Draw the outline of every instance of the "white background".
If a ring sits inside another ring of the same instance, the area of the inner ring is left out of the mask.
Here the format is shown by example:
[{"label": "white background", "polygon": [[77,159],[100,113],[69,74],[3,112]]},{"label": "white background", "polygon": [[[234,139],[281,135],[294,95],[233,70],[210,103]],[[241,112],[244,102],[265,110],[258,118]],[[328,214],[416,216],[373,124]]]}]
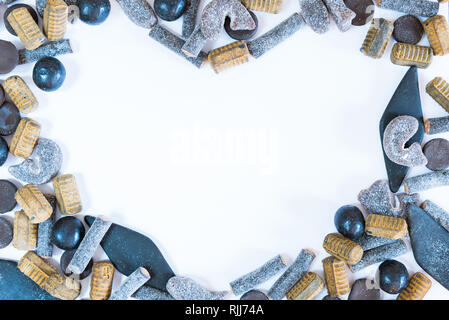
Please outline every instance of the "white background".
[{"label": "white background", "polygon": [[[353,27],[346,33],[339,32],[333,22],[330,31],[324,35],[315,34],[307,26],[262,57],[216,75],[208,64],[200,71],[150,38],[147,31],[131,23],[113,0],[110,17],[100,26],[90,26],[80,21],[68,27],[67,37],[71,40],[75,54],[59,57],[66,67],[67,77],[63,87],[55,93],[42,92],[31,82],[33,64],[18,67],[12,72],[23,77],[40,101],[39,109],[28,116],[42,123],[41,136],[55,140],[63,149],[64,161],[61,173],[73,173],[76,177],[84,207],[82,214],[108,215],[113,221],[150,236],[162,251],[176,274],[192,277],[211,290],[226,290],[229,282],[259,266],[280,252],[292,261],[302,248],[309,248],[318,254],[310,270],[323,274],[321,260],[327,256],[321,245],[326,234],[335,231],[333,220],[335,211],[342,205],[356,204],[359,191],[386,177],[378,129],[379,119],[407,69],[390,63],[391,41],[382,60],[375,60],[362,55],[359,50],[369,26]],[[419,71],[421,94],[425,117],[444,116],[446,112],[425,93],[425,84],[438,75],[449,80],[449,57],[436,57],[428,69]],[[267,31],[299,9],[297,1],[285,0],[279,15],[259,13],[259,35]],[[422,193],[422,200],[429,198],[449,210],[448,188]],[[449,292],[433,280],[433,286],[426,299],[448,299]],[[421,270],[410,253],[399,258],[408,268],[410,275]],[[375,278],[377,265],[355,274],[348,271],[351,281],[364,277]],[[0,258],[18,259],[24,254],[11,246],[0,251]],[[1,178],[11,179],[6,167],[21,162],[11,156],[0,170]],[[376,8],[376,16],[394,20],[402,14]],[[233,41],[223,32],[221,40],[207,45],[208,50]],[[20,49],[22,44],[2,27],[0,38],[12,40]],[[162,24],[180,34],[181,20]],[[82,297],[88,297],[89,282],[83,281]],[[411,175],[427,172],[425,168],[411,170]],[[235,143],[226,142],[231,135],[237,136]],[[99,248],[96,259],[106,258]],[[447,3],[440,9],[447,17]],[[123,278],[117,272],[116,287]],[[55,250],[55,257],[58,261],[61,250]],[[261,287],[268,289],[274,279]],[[40,189],[51,191],[50,184]],[[383,293],[385,299],[395,298]],[[429,45],[425,37],[421,44]]]}]

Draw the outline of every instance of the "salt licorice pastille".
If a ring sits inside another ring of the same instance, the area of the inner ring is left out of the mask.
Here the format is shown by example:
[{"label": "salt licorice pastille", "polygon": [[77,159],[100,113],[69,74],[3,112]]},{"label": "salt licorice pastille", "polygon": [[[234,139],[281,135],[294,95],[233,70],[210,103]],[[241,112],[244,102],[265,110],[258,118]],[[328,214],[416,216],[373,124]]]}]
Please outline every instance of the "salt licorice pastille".
[{"label": "salt licorice pastille", "polygon": [[22,78],[18,76],[11,76],[4,81],[3,86],[5,90],[11,99],[17,107],[21,112],[26,114],[31,112],[35,110],[38,106],[38,102],[36,98],[28,86]]},{"label": "salt licorice pastille", "polygon": [[37,48],[45,42],[45,37],[34,20],[31,15],[26,8],[22,7],[14,10],[8,15],[7,19],[11,26],[14,30],[23,44],[25,48],[29,50],[33,50]]},{"label": "salt licorice pastille", "polygon": [[425,130],[426,134],[432,135],[442,133],[449,132],[449,116],[444,117],[432,118],[425,120],[424,124]]},{"label": "salt licorice pastille", "polygon": [[365,221],[365,230],[368,235],[386,238],[395,239],[395,240],[404,238],[407,234],[407,225],[406,220],[401,218],[381,215],[377,214],[369,214]]},{"label": "salt licorice pastille", "polygon": [[18,50],[19,58],[19,64],[24,64],[34,62],[39,60],[42,58],[50,56],[55,57],[60,55],[73,53],[69,39],[62,39],[64,40],[54,41],[45,44],[34,50],[20,49]]},{"label": "salt licorice pastille", "polygon": [[141,267],[133,272],[120,286],[111,296],[108,300],[126,300],[151,278],[149,272],[145,268]]},{"label": "salt licorice pastille", "polygon": [[242,64],[248,62],[249,52],[246,43],[240,41],[236,41],[232,43],[215,49],[209,52],[208,59],[214,71],[218,73],[228,68]]},{"label": "salt licorice pastille", "polygon": [[29,251],[20,259],[17,265],[18,269],[38,285],[54,297],[64,300],[74,300],[79,296],[81,287],[79,282],[60,274],[56,269],[40,257],[34,251]]},{"label": "salt licorice pastille", "polygon": [[293,285],[299,281],[304,273],[308,270],[312,262],[316,255],[309,250],[303,249],[299,254],[295,260],[271,287],[268,292],[269,297],[274,300],[279,300],[283,298]]},{"label": "salt licorice pastille", "polygon": [[449,83],[444,80],[440,77],[436,77],[426,85],[426,92],[439,104],[448,112],[449,112]]},{"label": "salt licorice pastille", "polygon": [[288,292],[286,296],[288,300],[313,300],[324,288],[324,281],[316,273],[312,272],[307,272]]},{"label": "salt licorice pastille", "polygon": [[352,272],[356,272],[364,268],[377,263],[390,259],[394,258],[403,254],[407,251],[407,247],[406,243],[402,240],[397,240],[391,243],[365,251],[361,260],[357,264],[349,265],[349,267]]},{"label": "salt licorice pastille", "polygon": [[282,7],[282,0],[242,0],[242,3],[247,9],[255,11],[259,11],[276,14],[279,13]]},{"label": "salt licorice pastille", "polygon": [[17,157],[24,158],[28,158],[32,153],[35,145],[40,134],[40,128],[41,128],[39,123],[29,118],[22,118],[19,123],[10,144],[9,149],[11,154]]},{"label": "salt licorice pastille", "polygon": [[259,284],[263,283],[275,275],[287,266],[285,258],[280,255],[276,256],[268,261],[263,265],[255,270],[231,282],[230,285],[234,294],[237,296],[242,294],[253,288],[257,287]]},{"label": "salt licorice pastille", "polygon": [[90,291],[89,295],[92,300],[107,300],[110,296],[112,289],[113,280],[115,269],[111,262],[107,261],[102,261],[100,262],[95,262],[92,269],[92,274],[91,278]]},{"label": "salt licorice pastille", "polygon": [[375,18],[372,22],[361,48],[361,52],[366,55],[373,58],[377,59],[382,57],[385,51],[387,45],[391,37],[394,27],[392,22],[388,20],[381,18]]},{"label": "salt licorice pastille", "polygon": [[404,180],[404,188],[407,193],[412,193],[424,191],[431,189],[445,186],[449,186],[449,170],[438,172],[432,172],[417,176],[408,178]]},{"label": "salt licorice pastille", "polygon": [[376,0],[376,4],[381,8],[393,10],[418,16],[429,17],[433,16],[437,14],[439,10],[439,3],[434,1],[426,0]]},{"label": "salt licorice pastille", "polygon": [[432,283],[430,279],[421,272],[416,272],[412,277],[406,287],[401,292],[398,296],[396,300],[422,300],[427,292],[431,287]]},{"label": "salt licorice pastille", "polygon": [[436,15],[423,22],[423,26],[427,36],[429,40],[430,45],[432,48],[435,55],[443,56],[449,53],[449,27],[447,21],[445,17],[441,15]]},{"label": "salt licorice pastille", "polygon": [[90,260],[94,255],[96,250],[104,236],[109,229],[112,224],[112,222],[105,217],[100,216],[96,218],[88,231],[74,254],[68,266],[69,270],[76,274],[80,274],[84,271]]},{"label": "salt licorice pastille", "polygon": [[38,224],[32,224],[27,216],[23,210],[15,212],[14,220],[13,237],[13,245],[16,249],[21,250],[32,250],[36,248],[37,240],[38,228]]},{"label": "salt licorice pastille", "polygon": [[66,31],[67,20],[68,12],[68,7],[66,3],[62,0],[48,0],[46,6],[44,10],[43,25],[43,30],[49,41],[53,41],[62,40]]},{"label": "salt licorice pastille", "polygon": [[351,240],[337,233],[331,233],[326,236],[324,240],[323,245],[324,249],[330,254],[344,261],[349,264],[355,264],[359,262],[362,257],[363,253],[363,249],[358,244]]},{"label": "salt licorice pastille", "polygon": [[343,296],[350,291],[350,289],[346,267],[346,263],[342,260],[338,259],[334,257],[328,257],[322,260],[325,279],[326,284],[329,295],[335,297]]},{"label": "salt licorice pastille", "polygon": [[50,218],[53,211],[53,209],[48,201],[38,188],[34,185],[28,184],[18,189],[15,198],[19,205],[21,206],[25,213],[29,218],[31,223],[40,223]]},{"label": "salt licorice pastille", "polygon": [[443,227],[449,232],[449,213],[445,210],[429,200],[425,200],[421,205],[421,208],[425,211]]},{"label": "salt licorice pastille", "polygon": [[393,64],[404,66],[414,66],[420,68],[426,68],[432,63],[433,57],[432,48],[428,47],[404,43],[396,43],[393,47],[391,53],[391,60]]},{"label": "salt licorice pastille", "polygon": [[53,184],[58,205],[60,210],[63,215],[70,215],[78,213],[82,210],[82,205],[76,182],[75,177],[71,174],[64,174],[53,179]]}]

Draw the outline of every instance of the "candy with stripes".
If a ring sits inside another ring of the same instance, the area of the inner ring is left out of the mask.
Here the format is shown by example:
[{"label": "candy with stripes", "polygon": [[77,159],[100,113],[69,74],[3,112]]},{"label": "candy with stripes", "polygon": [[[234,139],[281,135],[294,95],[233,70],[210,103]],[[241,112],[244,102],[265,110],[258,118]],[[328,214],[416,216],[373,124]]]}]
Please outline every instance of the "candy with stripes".
[{"label": "candy with stripes", "polygon": [[102,261],[98,262],[95,262],[93,266],[92,271],[90,286],[90,291],[89,295],[92,300],[107,300],[111,294],[114,275],[115,269],[111,262],[107,261]]},{"label": "candy with stripes", "polygon": [[39,123],[29,118],[22,118],[19,123],[10,144],[9,149],[11,154],[17,157],[24,158],[28,158],[32,153],[35,145],[40,134],[40,128],[41,128]]},{"label": "candy with stripes", "polygon": [[357,264],[349,265],[350,270],[353,272],[359,271],[364,268],[377,263],[390,259],[394,258],[403,254],[407,251],[407,247],[406,243],[402,240],[397,240],[394,242],[378,247],[365,251],[361,260]]},{"label": "candy with stripes", "polygon": [[11,26],[14,30],[23,44],[25,48],[29,50],[33,50],[37,48],[44,43],[46,39],[44,35],[41,31],[31,15],[26,8],[22,7],[14,10],[8,15],[7,19]]},{"label": "candy with stripes", "polygon": [[109,300],[126,300],[141,287],[142,287],[144,283],[148,281],[151,277],[148,271],[144,267],[140,267],[133,272],[120,286],[117,290],[113,292]]},{"label": "candy with stripes", "polygon": [[22,208],[26,214],[29,218],[31,223],[40,223],[50,218],[51,214],[53,213],[53,209],[51,205],[42,193],[36,186],[31,184],[28,184],[20,188],[19,188],[15,196],[16,201]]},{"label": "candy with stripes", "polygon": [[395,43],[392,49],[390,58],[391,58],[392,63],[402,66],[414,66],[420,68],[426,68],[432,63],[433,59],[433,55],[431,47],[410,44],[406,43]]},{"label": "candy with stripes", "polygon": [[66,31],[67,20],[68,12],[68,7],[66,3],[62,0],[48,0],[46,6],[44,10],[43,25],[43,30],[49,41],[55,41],[62,40]]},{"label": "candy with stripes", "polygon": [[282,0],[242,0],[242,4],[248,9],[250,10],[259,11],[276,14],[279,13],[282,7]]},{"label": "candy with stripes", "polygon": [[392,239],[396,240],[404,238],[407,234],[407,225],[406,220],[402,218],[386,216],[378,214],[371,214],[366,218],[365,227],[366,233],[369,235],[374,236]]},{"label": "candy with stripes", "polygon": [[367,34],[360,50],[365,55],[373,58],[378,59],[382,57],[385,51],[387,45],[391,37],[394,28],[392,22],[388,20],[381,18],[374,18],[372,22]]},{"label": "candy with stripes", "polygon": [[423,26],[434,54],[441,56],[445,55],[449,53],[449,26],[447,21],[445,17],[441,15],[436,15],[423,22]]},{"label": "candy with stripes", "polygon": [[308,272],[287,292],[286,296],[288,300],[313,300],[324,288],[324,282],[318,274],[312,272]]},{"label": "candy with stripes", "polygon": [[406,288],[401,291],[396,300],[422,300],[431,287],[432,286],[432,282],[427,276],[420,272],[416,272],[412,277],[406,287]]},{"label": "candy with stripes", "polygon": [[331,233],[326,236],[323,243],[323,247],[327,252],[335,257],[345,261],[346,263],[351,264],[355,264],[359,262],[362,257],[363,253],[363,249],[355,242],[337,233]]},{"label": "candy with stripes", "polygon": [[444,79],[440,77],[436,77],[426,85],[426,92],[444,109],[448,112],[449,112],[449,83],[444,80]]},{"label": "candy with stripes", "polygon": [[327,287],[328,293],[330,296],[337,297],[342,296],[349,292],[350,289],[349,284],[346,266],[346,264],[344,261],[331,256],[326,258],[322,261],[326,285]]},{"label": "candy with stripes", "polygon": [[32,250],[36,248],[37,242],[38,228],[38,224],[31,224],[30,220],[23,210],[15,212],[14,218],[13,235],[13,245],[16,249],[21,250]]},{"label": "candy with stripes", "polygon": [[27,114],[35,110],[38,106],[38,102],[31,90],[22,78],[18,76],[10,76],[4,81],[3,86],[6,92],[9,96],[13,102],[21,112]]},{"label": "candy with stripes", "polygon": [[215,49],[209,52],[208,59],[214,71],[217,73],[221,72],[226,69],[248,62],[249,52],[246,43],[241,41],[237,41],[230,44]]},{"label": "candy with stripes", "polygon": [[65,174],[54,178],[52,182],[57,200],[59,209],[63,215],[70,215],[75,214],[81,212],[82,208],[81,198],[80,197],[75,178],[72,174]]}]

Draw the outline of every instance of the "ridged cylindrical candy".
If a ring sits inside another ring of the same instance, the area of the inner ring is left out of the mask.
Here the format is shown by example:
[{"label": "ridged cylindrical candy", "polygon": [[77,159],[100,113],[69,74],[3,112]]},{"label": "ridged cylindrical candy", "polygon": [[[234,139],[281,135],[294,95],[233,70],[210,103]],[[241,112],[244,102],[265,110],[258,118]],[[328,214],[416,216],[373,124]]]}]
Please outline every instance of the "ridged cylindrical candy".
[{"label": "ridged cylindrical candy", "polygon": [[430,45],[432,48],[435,55],[443,56],[449,53],[449,26],[445,17],[441,15],[436,15],[423,22],[423,26],[427,36],[429,40]]},{"label": "ridged cylindrical candy", "polygon": [[382,8],[415,15],[419,16],[428,17],[434,16],[438,13],[439,9],[439,3],[434,1],[428,0],[376,0],[377,5]]},{"label": "ridged cylindrical candy", "polygon": [[52,181],[58,205],[60,210],[63,215],[70,215],[78,213],[82,211],[82,205],[76,182],[75,177],[71,174],[65,174],[57,177]]},{"label": "ridged cylindrical candy", "polygon": [[414,66],[420,68],[426,68],[432,63],[433,57],[432,48],[428,47],[404,43],[396,43],[393,47],[391,53],[391,60],[393,64],[404,66]]},{"label": "ridged cylindrical candy", "polygon": [[48,0],[46,6],[44,10],[43,25],[44,32],[47,37],[49,41],[53,41],[62,40],[66,31],[68,11],[68,7],[66,3],[62,0]]},{"label": "ridged cylindrical candy", "polygon": [[19,123],[10,144],[9,149],[10,153],[16,157],[25,158],[25,159],[31,156],[35,145],[40,134],[40,124],[37,122],[29,118],[22,118]]},{"label": "ridged cylindrical candy", "polygon": [[368,235],[380,237],[384,238],[395,239],[395,240],[404,238],[407,234],[407,224],[405,219],[377,214],[371,214],[367,216],[365,223],[365,230]]},{"label": "ridged cylindrical candy", "polygon": [[37,48],[45,42],[45,37],[41,31],[31,15],[26,8],[22,7],[14,10],[8,15],[7,19],[11,26],[17,34],[26,49],[33,50]]},{"label": "ridged cylindrical candy", "polygon": [[115,292],[113,292],[109,300],[126,300],[144,284],[148,281],[151,277],[148,271],[144,267],[139,267],[130,275],[128,277],[120,286]]},{"label": "ridged cylindrical candy", "polygon": [[426,85],[426,92],[440,105],[448,112],[449,112],[449,83],[444,80],[444,79],[440,77],[436,77]]},{"label": "ridged cylindrical candy", "polygon": [[334,257],[328,257],[322,260],[325,279],[326,284],[329,295],[335,297],[339,297],[344,295],[350,291],[350,289],[346,267],[346,263],[342,260],[338,259]]},{"label": "ridged cylindrical candy", "polygon": [[51,215],[53,211],[52,207],[48,201],[39,189],[34,185],[28,184],[18,189],[15,198],[26,214],[29,218],[31,223],[40,223],[48,219]]},{"label": "ridged cylindrical candy", "polygon": [[398,296],[396,300],[422,300],[427,292],[431,287],[432,283],[430,279],[421,272],[418,272],[413,275],[405,289],[404,288]]},{"label": "ridged cylindrical candy", "polygon": [[31,112],[35,110],[38,106],[38,102],[31,90],[22,78],[18,76],[11,76],[6,79],[3,84],[4,89],[11,99],[15,105],[21,112],[26,114]]},{"label": "ridged cylindrical candy", "polygon": [[89,295],[92,300],[107,300],[110,296],[112,289],[113,280],[115,269],[111,262],[107,261],[100,262],[95,262],[93,266],[91,278],[90,289]]},{"label": "ridged cylindrical candy", "polygon": [[32,224],[27,216],[23,210],[15,212],[14,220],[13,235],[13,245],[16,249],[21,250],[32,250],[36,248],[37,242],[38,228],[38,224]]},{"label": "ridged cylindrical candy", "polygon": [[384,53],[388,43],[390,39],[394,28],[392,22],[388,20],[381,18],[374,18],[372,22],[367,34],[361,48],[361,52],[365,55],[377,59],[382,57]]},{"label": "ridged cylindrical candy", "polygon": [[237,41],[230,44],[215,49],[209,52],[208,59],[214,71],[217,73],[229,68],[235,66],[248,62],[249,52],[246,43],[241,41]]},{"label": "ridged cylindrical candy", "polygon": [[402,240],[397,240],[394,242],[378,247],[365,251],[362,258],[358,263],[353,265],[349,265],[349,267],[352,272],[356,272],[364,268],[369,266],[386,260],[391,259],[403,254],[407,251],[407,247],[406,243]]},{"label": "ridged cylindrical candy", "polygon": [[276,14],[279,13],[282,7],[282,0],[242,0],[242,3],[247,9],[255,11],[259,11]]},{"label": "ridged cylindrical candy", "polygon": [[414,193],[428,190],[449,185],[449,170],[445,170],[447,171],[433,172],[408,178],[404,180],[404,188],[407,193]]},{"label": "ridged cylindrical candy", "polygon": [[337,233],[331,233],[326,236],[324,240],[323,245],[324,249],[330,254],[344,261],[349,264],[355,264],[359,262],[362,257],[363,253],[363,249],[358,244],[351,240]]},{"label": "ridged cylindrical candy", "polygon": [[316,273],[312,272],[307,272],[288,292],[286,296],[288,300],[313,300],[324,288],[324,281]]}]

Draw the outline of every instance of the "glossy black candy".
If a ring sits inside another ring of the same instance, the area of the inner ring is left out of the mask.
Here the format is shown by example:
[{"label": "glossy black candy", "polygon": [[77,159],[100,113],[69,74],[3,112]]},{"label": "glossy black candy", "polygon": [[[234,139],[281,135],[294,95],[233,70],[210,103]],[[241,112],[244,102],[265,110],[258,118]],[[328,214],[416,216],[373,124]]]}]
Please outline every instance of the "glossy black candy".
[{"label": "glossy black candy", "polygon": [[361,26],[366,24],[371,21],[375,10],[375,6],[372,0],[344,0],[345,5],[351,10],[355,12],[356,16],[352,21],[352,25]]},{"label": "glossy black candy", "polygon": [[224,27],[227,34],[232,38],[236,40],[248,40],[252,38],[256,33],[258,29],[258,21],[257,17],[252,11],[248,10],[256,25],[256,27],[252,30],[232,30],[230,26],[231,21],[229,17],[226,17]]},{"label": "glossy black candy", "polygon": [[[74,255],[76,251],[77,250],[69,250],[71,251],[66,251],[61,255],[60,262],[60,267],[62,272],[67,276],[71,276],[73,274],[67,268]],[[81,274],[76,276],[81,280],[82,280],[88,277],[91,273],[93,265],[93,260],[91,259],[85,269]]]},{"label": "glossy black candy", "polygon": [[409,276],[407,269],[403,264],[398,261],[394,260],[385,260],[379,267],[379,284],[381,289],[386,292],[392,294],[397,294],[403,290],[408,284]]},{"label": "glossy black candy", "polygon": [[8,220],[4,217],[0,217],[0,249],[7,247],[11,242],[13,238],[13,227],[10,221]]},{"label": "glossy black candy", "polygon": [[[150,272],[151,278],[146,284],[144,284],[166,292],[166,282],[175,275],[158,248],[151,239],[137,232],[113,223],[101,242],[102,247],[112,263],[118,271],[127,276],[134,272],[137,268],[142,267],[146,268]],[[92,216],[85,216],[85,222],[90,226],[96,218]]]},{"label": "glossy black candy", "polygon": [[181,17],[185,10],[187,6],[187,0],[154,0],[154,10],[157,15],[163,20],[168,21],[174,21]]},{"label": "glossy black candy", "polygon": [[68,216],[58,219],[53,227],[52,236],[52,243],[57,247],[64,250],[72,250],[77,248],[84,237],[85,233],[85,228],[80,220],[72,216]]},{"label": "glossy black candy", "polygon": [[424,29],[420,20],[420,19],[413,15],[406,15],[397,19],[394,23],[394,30],[392,35],[395,40],[399,42],[413,44],[417,44],[422,38],[424,34]]},{"label": "glossy black candy", "polygon": [[352,240],[356,240],[360,238],[364,234],[365,222],[364,217],[360,209],[354,206],[346,205],[337,210],[334,217],[334,223],[338,232],[344,236]]},{"label": "glossy black candy", "polygon": [[266,294],[258,290],[250,290],[242,295],[240,299],[241,300],[269,300],[269,299]]},{"label": "glossy black candy", "polygon": [[[14,44],[8,41],[2,40],[0,40],[0,74],[6,74],[10,72],[17,66],[19,59],[18,51]],[[0,104],[5,100],[1,101],[3,95],[4,98],[4,92],[2,95],[0,92]]]},{"label": "glossy black candy", "polygon": [[3,105],[4,101],[5,103],[6,98],[6,94],[2,85],[0,83],[0,106]]},{"label": "glossy black candy", "polygon": [[348,300],[380,300],[380,291],[377,287],[373,280],[363,278],[365,279],[359,279],[355,281],[351,289],[351,291],[348,297]]},{"label": "glossy black candy", "polygon": [[446,170],[449,166],[449,141],[445,139],[439,138],[435,138],[437,139],[433,139],[426,143],[423,149],[424,154],[428,160],[427,168],[433,171],[441,171]]},{"label": "glossy black candy", "polygon": [[111,9],[110,0],[78,0],[77,4],[80,10],[80,20],[88,24],[93,25],[97,25],[102,23],[106,20],[109,15]]},{"label": "glossy black candy", "polygon": [[45,91],[55,91],[61,87],[65,79],[66,73],[64,65],[57,59],[53,57],[44,57],[38,61],[35,65],[33,69],[33,80],[37,87]]},{"label": "glossy black candy", "polygon": [[5,102],[0,108],[0,135],[5,136],[10,135],[14,133],[21,119],[20,113],[17,107],[13,104],[9,102]]},{"label": "glossy black candy", "polygon": [[[423,115],[418,80],[418,72],[416,67],[411,67],[407,72],[401,81],[389,103],[379,123],[380,139],[383,149],[383,139],[385,129],[392,120],[399,116],[407,115],[415,117],[419,123],[419,127],[417,133],[407,142],[406,147],[408,147],[415,142],[421,144],[424,134]],[[385,153],[383,152],[390,188],[393,193],[396,193],[399,189],[408,172],[409,167],[402,166],[391,161]]]},{"label": "glossy black candy", "polygon": [[4,16],[4,20],[5,26],[9,33],[10,33],[15,36],[17,36],[17,34],[9,23],[7,19],[8,15],[14,10],[20,8],[26,8],[31,15],[34,21],[38,24],[38,15],[36,11],[30,6],[26,4],[20,3],[21,4],[16,4],[9,7],[5,11]]},{"label": "glossy black candy", "polygon": [[7,180],[0,180],[0,213],[5,213],[10,211],[14,209],[17,203],[15,199],[15,193],[17,192],[17,188],[14,184]]},{"label": "glossy black candy", "polygon": [[0,166],[2,166],[6,161],[8,157],[9,149],[8,145],[6,141],[3,137],[0,136]]}]

